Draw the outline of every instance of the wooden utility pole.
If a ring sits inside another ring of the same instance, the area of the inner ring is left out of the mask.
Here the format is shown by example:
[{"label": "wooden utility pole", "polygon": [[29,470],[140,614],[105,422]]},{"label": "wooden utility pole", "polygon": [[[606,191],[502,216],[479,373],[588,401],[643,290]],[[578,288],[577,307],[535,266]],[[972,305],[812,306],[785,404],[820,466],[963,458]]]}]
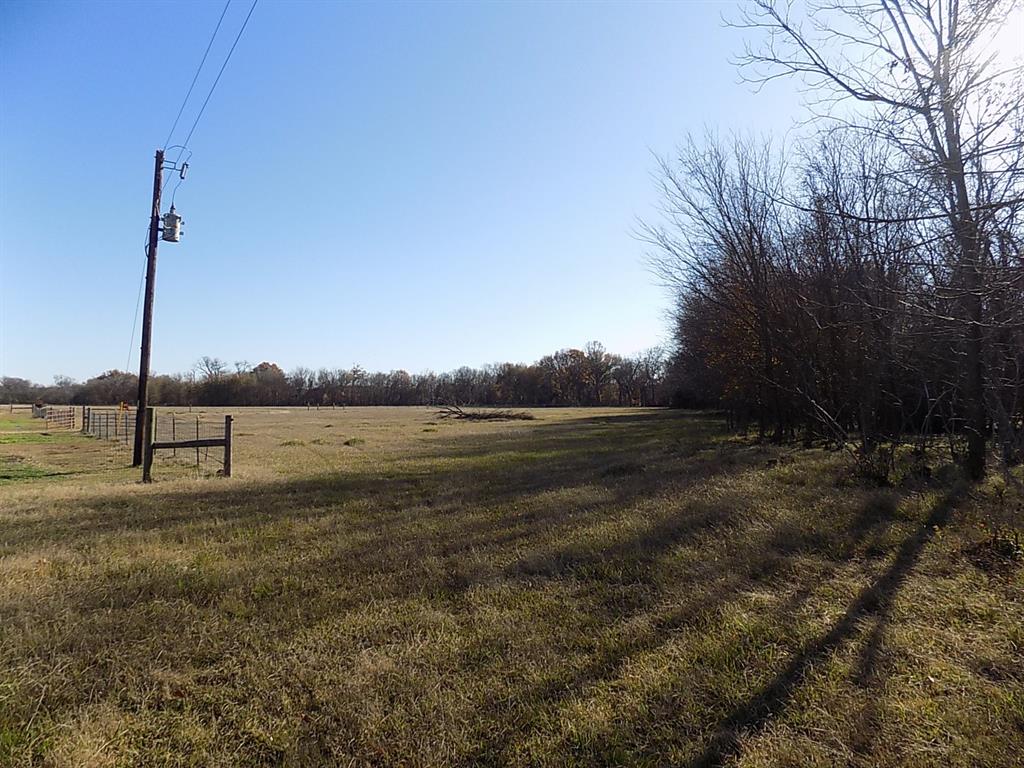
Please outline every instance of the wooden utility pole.
[{"label": "wooden utility pole", "polygon": [[226,414],[224,424],[224,442],[223,465],[223,477],[230,477],[232,468],[232,429],[233,417]]},{"label": "wooden utility pole", "polygon": [[143,410],[140,409],[143,414],[143,428],[141,433],[137,433],[143,435],[144,451],[144,459],[142,464],[143,470],[143,483],[151,483],[151,477],[154,448],[155,409],[148,407]]},{"label": "wooden utility pole", "polygon": [[148,383],[150,364],[153,307],[155,294],[156,262],[160,223],[160,208],[164,154],[163,149],[158,149],[155,154],[154,180],[150,229],[148,245],[142,332],[135,431],[134,437],[133,466],[140,466],[143,461],[144,436],[148,399]]}]

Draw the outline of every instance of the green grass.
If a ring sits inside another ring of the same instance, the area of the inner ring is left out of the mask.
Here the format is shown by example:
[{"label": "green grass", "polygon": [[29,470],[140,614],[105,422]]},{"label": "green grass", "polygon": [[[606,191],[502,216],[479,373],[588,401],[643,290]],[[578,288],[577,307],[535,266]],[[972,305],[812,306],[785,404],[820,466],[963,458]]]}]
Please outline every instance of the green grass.
[{"label": "green grass", "polygon": [[24,432],[22,433],[16,433],[0,434],[0,445],[16,445],[37,444],[58,443],[78,440],[80,436],[76,433],[68,432]]},{"label": "green grass", "polygon": [[52,434],[24,432],[26,433],[20,433],[0,434],[0,445],[28,444],[52,442],[53,438]]},{"label": "green grass", "polygon": [[32,418],[30,411],[19,410],[11,415],[0,410],[0,432],[27,430],[37,430],[45,427],[45,420]]},{"label": "green grass", "polygon": [[[236,478],[195,481],[158,466],[154,486],[138,485],[134,474],[93,474],[9,483],[0,498],[0,765],[595,765],[1008,766],[1018,759],[1024,726],[1024,582],[1020,568],[985,570],[969,558],[994,495],[936,483],[881,490],[851,484],[840,455],[814,449],[793,453],[732,438],[710,417],[661,411],[537,410],[535,422],[455,423],[425,435],[433,410],[379,408],[324,412],[278,409],[237,410]],[[18,453],[43,452],[56,467],[98,460],[89,445],[18,445]],[[288,441],[315,442],[328,422],[362,449],[324,443],[294,451]]]},{"label": "green grass", "polygon": [[40,467],[28,462],[21,457],[15,456],[0,456],[0,483],[6,483],[50,477],[60,473]]}]

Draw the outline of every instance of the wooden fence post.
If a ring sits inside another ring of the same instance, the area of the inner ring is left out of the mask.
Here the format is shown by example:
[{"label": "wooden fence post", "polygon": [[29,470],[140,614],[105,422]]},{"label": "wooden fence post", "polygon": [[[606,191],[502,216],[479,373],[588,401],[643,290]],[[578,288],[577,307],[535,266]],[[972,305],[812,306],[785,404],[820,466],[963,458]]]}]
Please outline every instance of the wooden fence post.
[{"label": "wooden fence post", "polygon": [[230,415],[226,415],[224,425],[224,444],[223,473],[224,477],[230,477],[232,466],[232,425],[233,417]]},{"label": "wooden fence post", "polygon": [[150,483],[153,458],[153,433],[155,408],[151,407],[147,407],[145,413],[143,443],[144,447],[143,466],[143,471],[142,478],[144,483]]}]

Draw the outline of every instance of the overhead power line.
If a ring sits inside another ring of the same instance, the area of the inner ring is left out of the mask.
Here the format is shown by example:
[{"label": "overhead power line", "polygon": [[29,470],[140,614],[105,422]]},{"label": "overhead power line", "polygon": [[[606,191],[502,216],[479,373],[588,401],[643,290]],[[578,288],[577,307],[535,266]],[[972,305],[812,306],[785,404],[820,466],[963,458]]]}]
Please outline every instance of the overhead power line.
[{"label": "overhead power line", "polygon": [[[165,146],[157,150],[154,157],[154,180],[150,223],[146,253],[145,289],[143,311],[142,340],[140,354],[136,422],[133,451],[133,466],[141,465],[143,457],[143,431],[145,414],[148,404],[148,388],[152,342],[152,320],[155,295],[155,278],[157,254],[161,230],[164,239],[173,242],[179,242],[181,217],[174,212],[173,202],[169,213],[161,214],[161,198],[165,181],[162,174],[165,169]],[[187,165],[179,165],[180,159],[188,149],[188,145],[237,46],[259,1],[254,0],[185,139],[180,146],[178,157],[169,169],[177,172],[180,179],[184,179]],[[230,1],[226,0],[226,4],[216,27],[167,139],[169,141],[186,106],[207,58]],[[161,219],[165,223],[162,231],[160,225]]]},{"label": "overhead power line", "polygon": [[164,148],[166,149],[171,139],[191,95],[209,54],[225,15],[232,0],[227,0],[225,4],[197,69],[174,121],[166,139],[164,143]]},{"label": "overhead power line", "polygon": [[[134,345],[134,339],[136,331],[141,303],[146,266],[144,261],[141,271],[136,305],[133,320],[132,332],[128,350],[128,356],[125,369],[126,371],[130,370],[131,362],[131,356]],[[148,259],[148,232],[147,234],[147,243],[143,246]]]},{"label": "overhead power line", "polygon": [[237,45],[245,30],[255,8],[259,0],[253,0],[252,4],[246,17],[212,85],[185,139],[182,143],[182,149],[179,154],[179,158],[188,144],[202,116]]}]

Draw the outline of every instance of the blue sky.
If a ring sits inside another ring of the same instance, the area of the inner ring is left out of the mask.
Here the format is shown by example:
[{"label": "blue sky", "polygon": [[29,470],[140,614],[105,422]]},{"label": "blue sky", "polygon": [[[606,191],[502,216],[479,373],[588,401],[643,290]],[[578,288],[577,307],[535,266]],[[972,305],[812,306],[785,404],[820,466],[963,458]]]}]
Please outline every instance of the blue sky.
[{"label": "blue sky", "polygon": [[[187,371],[201,355],[293,366],[435,370],[507,360],[530,361],[556,349],[600,339],[611,350],[628,354],[665,340],[667,298],[643,263],[644,246],[632,235],[637,217],[657,217],[653,154],[668,154],[686,133],[711,128],[781,134],[801,115],[794,83],[778,83],[759,95],[740,83],[729,58],[741,49],[742,35],[719,22],[733,3],[591,4],[360,4],[261,0],[191,142],[191,173],[175,196],[186,226],[182,243],[160,245],[152,365],[156,372]],[[0,373],[49,382],[56,373],[81,379],[126,364],[144,252],[154,149],[163,142],[223,6],[222,2],[41,3],[4,0],[0,15]],[[248,9],[249,0],[233,1],[175,139],[182,139]],[[129,366],[138,365],[137,332]]]}]

